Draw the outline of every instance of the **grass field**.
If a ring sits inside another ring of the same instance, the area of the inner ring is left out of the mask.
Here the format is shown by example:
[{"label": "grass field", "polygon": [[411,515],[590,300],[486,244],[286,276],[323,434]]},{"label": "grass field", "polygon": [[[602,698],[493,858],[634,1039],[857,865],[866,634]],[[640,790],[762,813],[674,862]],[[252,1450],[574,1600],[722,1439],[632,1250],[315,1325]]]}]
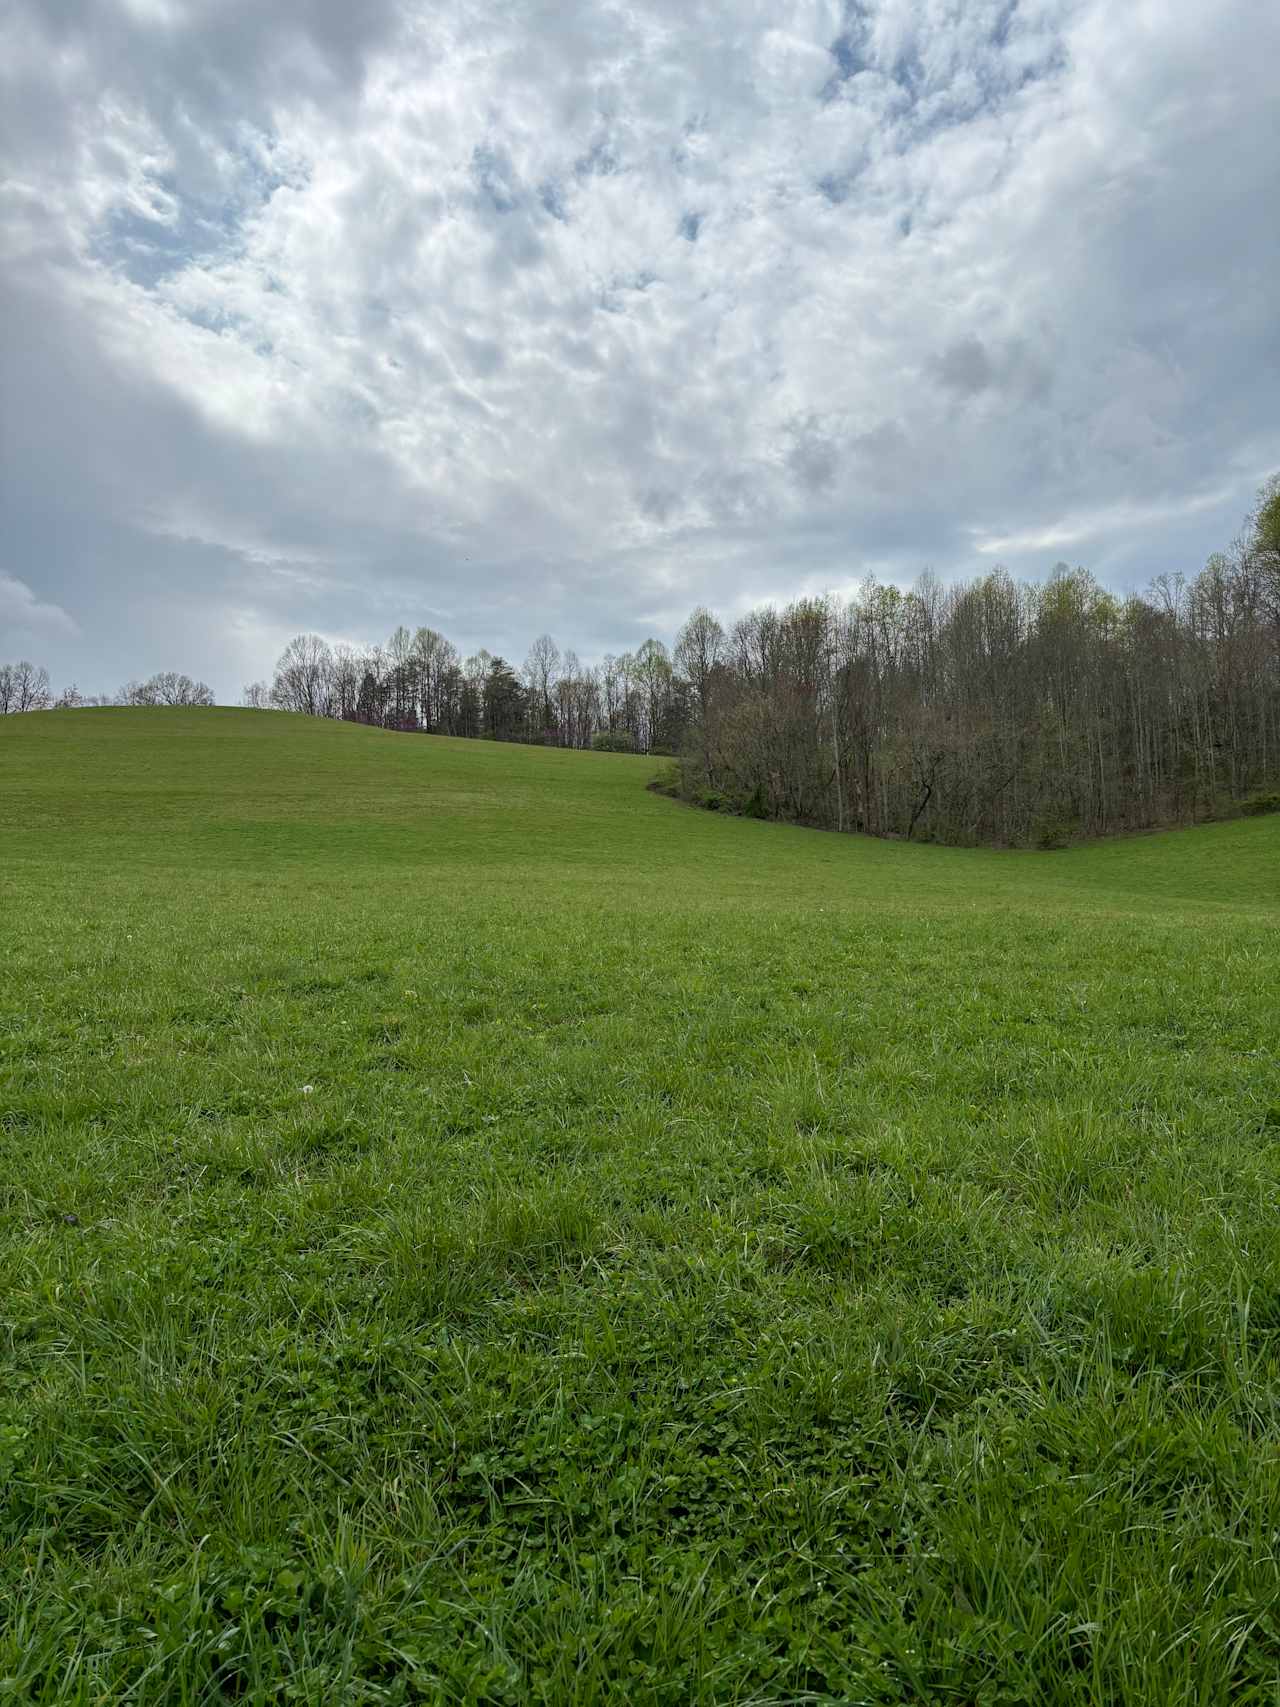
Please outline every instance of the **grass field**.
[{"label": "grass field", "polygon": [[403,1703],[1270,1703],[1280,1694],[1280,819],[1252,820],[1047,854],[986,853],[863,841],[698,813],[646,791],[650,761],[393,735],[266,713],[105,710],[0,719],[0,1701]]}]

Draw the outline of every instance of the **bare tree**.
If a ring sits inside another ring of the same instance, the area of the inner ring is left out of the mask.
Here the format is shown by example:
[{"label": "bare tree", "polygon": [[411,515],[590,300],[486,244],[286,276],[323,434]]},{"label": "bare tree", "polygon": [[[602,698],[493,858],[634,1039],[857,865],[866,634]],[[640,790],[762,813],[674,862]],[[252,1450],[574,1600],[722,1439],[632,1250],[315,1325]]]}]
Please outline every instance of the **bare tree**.
[{"label": "bare tree", "polygon": [[387,649],[389,664],[389,705],[386,719],[392,727],[402,730],[415,728],[417,722],[418,686],[413,637],[407,627],[399,625],[390,638]]},{"label": "bare tree", "polygon": [[176,706],[192,706],[207,707],[214,705],[214,697],[211,688],[205,683],[180,672],[164,671],[155,678],[159,699],[162,704]]},{"label": "bare tree", "polygon": [[419,627],[413,636],[412,649],[417,681],[421,725],[429,731],[447,728],[451,721],[446,685],[457,668],[458,656],[456,649],[438,632],[428,627]]},{"label": "bare tree", "polygon": [[342,720],[353,720],[357,718],[363,669],[361,659],[350,645],[341,644],[333,648],[333,714]]},{"label": "bare tree", "polygon": [[703,768],[709,784],[715,787],[716,771],[712,756],[712,723],[711,706],[713,685],[717,671],[723,668],[726,655],[726,639],[720,623],[706,607],[698,606],[677,634],[673,663],[690,685],[701,746]]},{"label": "bare tree", "polygon": [[534,641],[527,655],[522,674],[529,697],[530,716],[534,725],[530,732],[535,738],[544,739],[555,727],[555,689],[561,664],[560,653],[552,637],[544,633]]},{"label": "bare tree", "polygon": [[612,654],[606,654],[601,663],[599,674],[599,685],[601,708],[604,728],[610,732],[624,728],[626,707],[626,670],[621,659]]},{"label": "bare tree", "polygon": [[19,713],[48,708],[52,702],[48,670],[23,659],[14,663],[0,666],[0,713]]},{"label": "bare tree", "polygon": [[647,752],[657,744],[665,706],[670,695],[673,673],[667,649],[661,641],[651,638],[644,642],[635,655],[634,676],[640,695],[640,745]]},{"label": "bare tree", "polygon": [[144,681],[130,681],[118,693],[115,703],[127,706],[211,706],[214,702],[212,690],[203,681],[197,681],[185,674],[169,670],[159,672]]},{"label": "bare tree", "polygon": [[272,703],[279,708],[314,716],[331,715],[333,702],[333,658],[328,644],[316,634],[296,635],[284,649],[277,664],[271,690]]},{"label": "bare tree", "polygon": [[711,687],[715,671],[723,664],[726,651],[725,635],[721,625],[706,607],[698,606],[678,633],[674,651],[674,664],[692,687],[699,715],[705,717],[709,706]]},{"label": "bare tree", "polygon": [[576,654],[571,650],[564,654],[556,690],[558,730],[561,744],[570,747],[587,747],[600,723],[601,715],[599,672],[591,668],[583,668]]},{"label": "bare tree", "polygon": [[481,648],[478,652],[467,657],[462,667],[463,687],[462,734],[469,736],[480,736],[484,734],[484,704],[485,688],[493,658],[486,648]]},{"label": "bare tree", "polygon": [[115,697],[115,705],[130,707],[151,706],[158,703],[154,684],[150,681],[140,681],[132,679],[119,689]]}]

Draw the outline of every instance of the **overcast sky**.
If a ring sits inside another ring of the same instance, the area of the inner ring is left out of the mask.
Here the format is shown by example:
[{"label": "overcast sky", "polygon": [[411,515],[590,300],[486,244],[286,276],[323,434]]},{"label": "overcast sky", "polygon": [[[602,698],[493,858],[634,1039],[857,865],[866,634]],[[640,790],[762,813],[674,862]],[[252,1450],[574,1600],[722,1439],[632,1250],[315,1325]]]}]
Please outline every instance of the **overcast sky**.
[{"label": "overcast sky", "polygon": [[202,675],[229,700],[302,628],[336,639],[383,639],[399,620],[519,658],[542,629],[590,659],[672,632],[697,601],[730,618],[754,602],[849,586],[868,572],[906,584],[927,564],[947,579],[1002,563],[1029,578],[1065,557],[1124,590],[1167,568],[1192,572],[1233,534],[1262,477],[1280,468],[1280,13],[1276,0],[740,0],[567,4],[559,0],[9,0],[0,19],[1,660],[25,653],[89,692],[168,666]]}]

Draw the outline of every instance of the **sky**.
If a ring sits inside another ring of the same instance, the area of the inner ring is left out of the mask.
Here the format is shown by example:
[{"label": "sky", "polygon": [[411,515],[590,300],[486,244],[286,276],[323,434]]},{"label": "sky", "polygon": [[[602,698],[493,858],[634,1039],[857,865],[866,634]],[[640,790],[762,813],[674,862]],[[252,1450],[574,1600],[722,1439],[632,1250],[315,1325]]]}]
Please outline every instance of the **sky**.
[{"label": "sky", "polygon": [[169,667],[201,676],[232,703],[299,630],[354,642],[383,640],[400,621],[518,660],[543,630],[589,659],[673,633],[698,602],[729,620],[758,602],[851,588],[869,574],[908,586],[926,566],[946,580],[1003,565],[1029,579],[1065,558],[1123,592],[1166,570],[1192,573],[1235,533],[1261,481],[1280,466],[1280,7],[1272,0],[633,0],[623,4],[520,0],[9,0],[0,15],[0,660],[27,655],[87,694]]}]

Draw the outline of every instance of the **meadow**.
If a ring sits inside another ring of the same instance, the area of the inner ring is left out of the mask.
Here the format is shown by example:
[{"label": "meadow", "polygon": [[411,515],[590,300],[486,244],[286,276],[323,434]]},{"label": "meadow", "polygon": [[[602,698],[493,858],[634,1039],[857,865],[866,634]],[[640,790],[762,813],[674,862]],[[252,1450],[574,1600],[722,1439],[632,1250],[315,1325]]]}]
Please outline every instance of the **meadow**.
[{"label": "meadow", "polygon": [[1280,1694],[1280,817],[1243,820],[1044,853],[989,852],[872,841],[696,812],[648,790],[649,759],[408,736],[261,711],[58,711],[0,720],[0,1700],[93,1703],[849,1704],[856,1703],[1270,1703]]}]

